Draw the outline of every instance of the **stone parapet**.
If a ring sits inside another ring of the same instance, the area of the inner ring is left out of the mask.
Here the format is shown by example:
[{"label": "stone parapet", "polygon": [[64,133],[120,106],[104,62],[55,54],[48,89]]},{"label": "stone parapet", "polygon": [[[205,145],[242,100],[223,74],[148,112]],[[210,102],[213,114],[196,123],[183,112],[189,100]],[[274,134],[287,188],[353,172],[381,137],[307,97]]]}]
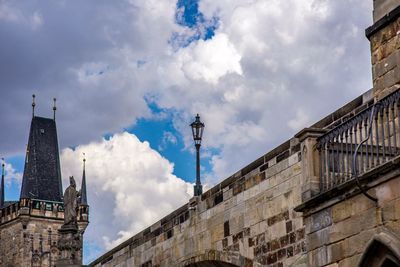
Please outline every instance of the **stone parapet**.
[{"label": "stone parapet", "polygon": [[297,214],[292,212],[294,206],[301,203],[300,194],[301,161],[300,146],[297,138],[293,138],[261,157],[200,196],[193,198],[185,205],[104,255],[89,266],[114,266],[120,264],[125,264],[135,266],[181,266],[202,260],[214,260],[218,259],[242,266],[261,266],[274,264],[278,266],[282,264],[287,265],[297,261],[306,250],[304,226],[302,220]]}]

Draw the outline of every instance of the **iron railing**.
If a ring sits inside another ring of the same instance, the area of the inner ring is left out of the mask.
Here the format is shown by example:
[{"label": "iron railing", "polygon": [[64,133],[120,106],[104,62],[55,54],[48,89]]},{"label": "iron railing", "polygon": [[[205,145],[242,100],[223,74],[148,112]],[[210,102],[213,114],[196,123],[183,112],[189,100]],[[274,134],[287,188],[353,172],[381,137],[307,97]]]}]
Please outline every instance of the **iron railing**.
[{"label": "iron railing", "polygon": [[327,191],[337,186],[355,178],[356,175],[362,174],[386,162],[400,154],[400,90],[391,94],[350,118],[350,119],[318,138],[317,145],[320,161],[319,167],[320,179],[320,188],[321,192]]}]

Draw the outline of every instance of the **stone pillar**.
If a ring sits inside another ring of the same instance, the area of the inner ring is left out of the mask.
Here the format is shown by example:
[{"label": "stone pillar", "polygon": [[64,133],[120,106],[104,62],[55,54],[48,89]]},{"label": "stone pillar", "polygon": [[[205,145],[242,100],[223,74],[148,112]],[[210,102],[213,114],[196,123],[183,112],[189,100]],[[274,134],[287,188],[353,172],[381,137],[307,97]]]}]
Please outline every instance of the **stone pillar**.
[{"label": "stone pillar", "polygon": [[320,183],[319,164],[320,160],[317,148],[317,138],[326,132],[326,130],[317,128],[305,128],[294,136],[298,138],[301,145],[301,153],[302,175],[302,200],[303,202],[318,194],[320,191]]},{"label": "stone pillar", "polygon": [[82,266],[82,236],[79,230],[77,225],[72,224],[70,225],[64,225],[58,230],[59,234],[58,249],[60,254],[59,258],[56,262],[55,267],[71,267]]},{"label": "stone pillar", "polygon": [[374,10],[373,12],[374,24],[370,27],[366,29],[366,36],[370,41],[372,66],[373,88],[375,102],[394,91],[400,88],[400,5],[400,0],[374,0]]}]

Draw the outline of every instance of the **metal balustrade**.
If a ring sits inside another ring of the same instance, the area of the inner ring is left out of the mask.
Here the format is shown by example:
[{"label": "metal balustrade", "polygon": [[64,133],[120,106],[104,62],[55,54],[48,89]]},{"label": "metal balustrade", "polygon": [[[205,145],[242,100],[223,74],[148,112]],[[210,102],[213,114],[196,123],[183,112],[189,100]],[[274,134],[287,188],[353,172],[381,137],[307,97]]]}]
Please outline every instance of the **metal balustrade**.
[{"label": "metal balustrade", "polygon": [[400,154],[400,90],[398,90],[352,117],[350,119],[318,138],[317,142],[317,146],[320,162],[319,161],[320,188],[321,192],[327,191],[337,186],[355,178],[355,174],[360,175],[386,162]]}]

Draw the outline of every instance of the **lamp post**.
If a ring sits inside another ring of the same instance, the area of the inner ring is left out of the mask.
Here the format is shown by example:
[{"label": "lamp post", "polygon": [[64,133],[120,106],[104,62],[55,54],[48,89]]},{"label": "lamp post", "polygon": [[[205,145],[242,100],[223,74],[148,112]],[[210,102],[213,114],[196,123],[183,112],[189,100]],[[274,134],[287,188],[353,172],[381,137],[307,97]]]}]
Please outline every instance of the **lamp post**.
[{"label": "lamp post", "polygon": [[199,114],[197,114],[194,122],[190,124],[196,149],[196,183],[194,187],[194,196],[200,196],[202,193],[202,187],[200,179],[200,154],[199,154],[201,143],[203,132],[205,125],[200,121],[200,117]]}]

